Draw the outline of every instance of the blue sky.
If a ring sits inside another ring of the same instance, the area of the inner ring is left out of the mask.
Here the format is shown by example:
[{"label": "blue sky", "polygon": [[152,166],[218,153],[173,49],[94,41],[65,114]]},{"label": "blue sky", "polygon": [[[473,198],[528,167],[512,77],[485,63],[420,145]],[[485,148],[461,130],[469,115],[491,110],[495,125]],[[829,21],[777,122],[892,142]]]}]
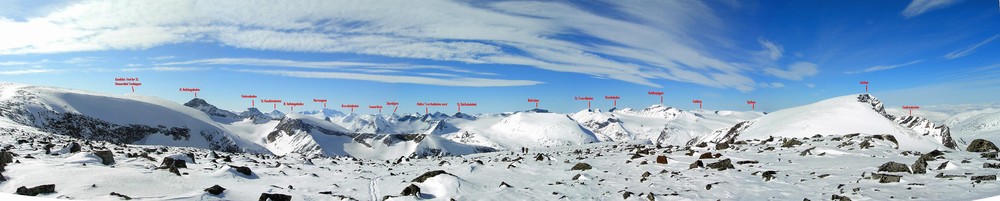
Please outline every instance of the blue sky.
[{"label": "blue sky", "polygon": [[[374,105],[396,100],[401,103],[400,112],[422,112],[415,102],[447,102],[452,106],[431,109],[454,114],[456,102],[477,102],[479,106],[462,110],[473,113],[524,110],[534,107],[527,98],[541,99],[540,107],[559,112],[574,112],[585,108],[587,103],[573,100],[574,96],[593,96],[593,107],[610,108],[612,103],[603,96],[620,95],[619,106],[641,108],[658,102],[658,97],[647,95],[648,91],[665,91],[665,105],[689,109],[697,108],[692,99],[704,100],[706,109],[749,110],[746,99],[757,100],[757,110],[770,111],[805,104],[832,97],[864,92],[859,80],[871,81],[872,92],[892,106],[997,102],[1000,77],[1000,4],[989,0],[837,1],[547,1],[380,1],[376,3],[357,1],[286,1],[278,2],[208,1],[0,1],[0,81],[73,88],[116,94],[130,93],[128,88],[113,86],[114,77],[138,77],[143,81],[136,93],[185,102],[193,97],[177,88],[202,88],[198,96],[225,109],[241,110],[249,106],[249,100],[238,98],[242,94],[307,103],[296,111],[318,109],[322,105],[310,102],[313,98],[328,99],[330,108],[343,104]],[[358,112],[374,112],[364,107]]]}]

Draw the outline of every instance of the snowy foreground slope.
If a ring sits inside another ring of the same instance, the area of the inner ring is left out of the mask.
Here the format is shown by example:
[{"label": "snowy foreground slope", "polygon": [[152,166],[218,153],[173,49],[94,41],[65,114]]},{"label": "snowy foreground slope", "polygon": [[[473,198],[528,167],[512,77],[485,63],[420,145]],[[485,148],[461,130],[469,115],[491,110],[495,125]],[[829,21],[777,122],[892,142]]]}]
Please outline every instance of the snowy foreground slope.
[{"label": "snowy foreground slope", "polygon": [[[63,136],[46,134],[23,127],[11,126],[0,139],[16,162],[8,163],[2,173],[6,181],[0,182],[0,192],[13,193],[17,188],[53,184],[54,192],[37,195],[44,198],[92,200],[123,200],[123,196],[140,200],[255,200],[266,193],[291,196],[292,200],[547,200],[798,200],[823,200],[844,197],[854,200],[968,200],[998,195],[1000,185],[995,179],[998,170],[984,167],[998,164],[995,149],[992,156],[960,150],[946,150],[942,152],[918,152],[898,150],[893,142],[870,135],[834,135],[793,139],[785,138],[739,141],[719,151],[714,147],[657,147],[649,145],[607,142],[573,146],[531,149],[527,152],[493,152],[454,157],[390,160],[373,160],[319,156],[251,154],[214,152],[204,149],[126,145],[81,141]],[[50,144],[63,147],[74,142],[83,144],[81,152],[49,155],[36,148]],[[164,162],[168,157],[184,161],[185,166],[173,173]],[[101,164],[106,160],[94,155],[99,150],[112,150],[114,163],[107,165]],[[215,185],[227,189],[217,196],[204,190]],[[903,163],[902,167],[878,169],[889,162]],[[914,169],[909,165],[923,160],[926,165]]]},{"label": "snowy foreground slope", "polygon": [[[920,117],[888,115],[877,98],[866,94],[837,97],[811,104],[770,113],[696,110],[686,111],[657,104],[643,109],[586,110],[568,115],[538,110],[493,114],[345,114],[332,110],[285,114],[277,110],[265,113],[254,108],[239,112],[224,111],[199,98],[182,105],[153,97],[103,95],[85,91],[0,83],[0,193],[38,194],[36,198],[89,200],[251,200],[291,196],[291,200],[747,200],[893,200],[969,200],[1000,195],[996,176],[1000,169],[996,139],[997,111],[958,114],[941,125]],[[0,201],[12,195],[0,194]]]}]

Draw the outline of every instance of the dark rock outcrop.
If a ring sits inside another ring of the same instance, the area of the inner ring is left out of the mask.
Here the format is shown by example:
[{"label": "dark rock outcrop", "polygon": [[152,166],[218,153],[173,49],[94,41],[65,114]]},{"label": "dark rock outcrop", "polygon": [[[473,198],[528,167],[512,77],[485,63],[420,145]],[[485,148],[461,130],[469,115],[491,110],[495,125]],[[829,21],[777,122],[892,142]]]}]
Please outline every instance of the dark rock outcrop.
[{"label": "dark rock outcrop", "polygon": [[247,176],[251,176],[253,173],[249,167],[243,166],[239,166],[229,165],[230,167],[234,169],[238,172],[243,174]]},{"label": "dark rock outcrop", "polygon": [[735,169],[735,168],[731,162],[732,161],[728,158],[723,160],[712,163],[707,164],[708,167],[714,169],[721,171],[729,169]]},{"label": "dark rock outcrop", "polygon": [[907,165],[901,163],[891,162],[887,162],[879,167],[878,171],[887,172],[904,172],[911,173],[911,172]]},{"label": "dark rock outcrop", "polygon": [[30,188],[28,188],[24,186],[17,188],[16,193],[16,194],[21,195],[32,196],[36,196],[40,194],[54,193],[55,191],[55,185],[53,184],[48,184],[44,185],[41,185]]},{"label": "dark rock outcrop", "polygon": [[975,139],[970,143],[966,150],[966,151],[973,152],[993,152],[1000,151],[996,145],[990,141],[982,139]]},{"label": "dark rock outcrop", "polygon": [[280,194],[276,194],[262,193],[258,200],[259,201],[290,201],[292,200],[290,195]]},{"label": "dark rock outcrop", "polygon": [[204,189],[204,191],[209,193],[213,195],[218,195],[224,192],[226,189],[218,185],[214,185],[214,186]]},{"label": "dark rock outcrop", "polygon": [[592,166],[586,163],[577,163],[577,164],[573,166],[570,170],[582,170],[580,171],[588,170],[592,169]]},{"label": "dark rock outcrop", "polygon": [[106,165],[110,165],[115,163],[115,161],[113,153],[109,150],[98,150],[100,151],[95,151],[94,154],[98,156],[102,160],[102,164]]}]

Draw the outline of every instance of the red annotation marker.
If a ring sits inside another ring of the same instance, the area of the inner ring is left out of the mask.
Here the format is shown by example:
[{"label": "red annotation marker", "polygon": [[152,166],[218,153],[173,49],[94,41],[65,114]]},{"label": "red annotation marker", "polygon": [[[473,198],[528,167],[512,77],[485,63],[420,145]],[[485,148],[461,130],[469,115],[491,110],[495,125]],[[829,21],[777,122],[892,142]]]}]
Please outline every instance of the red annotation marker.
[{"label": "red annotation marker", "polygon": [[393,113],[396,113],[398,108],[399,103],[397,102],[386,102],[386,105],[390,106],[394,106]]},{"label": "red annotation marker", "polygon": [[292,112],[293,110],[294,112],[294,107],[297,106],[303,106],[304,104],[300,102],[284,102],[283,104],[287,106],[290,106]]},{"label": "red annotation marker", "polygon": [[457,105],[459,114],[460,112],[461,114],[461,108],[462,106],[471,107],[477,106],[477,103],[458,102]]},{"label": "red annotation marker", "polygon": [[419,102],[418,101],[417,106],[424,106],[425,108],[425,114],[429,114],[429,108],[427,107],[435,107],[444,106],[448,106],[448,104],[446,103],[439,103],[423,102]]},{"label": "red annotation marker", "polygon": [[274,110],[276,110],[276,104],[278,103],[282,103],[282,100],[278,99],[262,99],[261,102],[264,103],[273,103],[274,105]]},{"label": "red annotation marker", "polygon": [[592,108],[591,107],[590,101],[594,100],[593,99],[592,97],[574,97],[574,100],[579,100],[583,101],[584,100],[588,102],[588,109]]},{"label": "red annotation marker", "polygon": [[618,96],[605,96],[605,99],[608,100],[614,100],[614,105],[613,107],[617,108],[617,100],[621,98]]},{"label": "red annotation marker", "polygon": [[908,109],[909,111],[909,115],[912,116],[912,110],[921,108],[918,106],[902,106],[903,109]]},{"label": "red annotation marker", "polygon": [[528,101],[528,102],[532,102],[535,103],[535,108],[538,109],[539,99],[533,99],[529,98]]},{"label": "red annotation marker", "polygon": [[256,99],[258,97],[255,95],[241,95],[241,98],[247,98],[251,99],[251,107],[255,107],[255,101],[252,99]]},{"label": "red annotation marker", "polygon": [[179,90],[182,92],[192,92],[194,93],[194,97],[197,98],[197,92],[201,91],[200,90],[199,88],[180,88]]},{"label": "red annotation marker", "polygon": [[323,107],[326,108],[327,106],[326,104],[327,100],[325,99],[313,99],[313,102],[321,102],[323,103]]},{"label": "red annotation marker", "polygon": [[377,109],[379,110],[379,114],[383,113],[382,112],[382,108],[384,108],[380,105],[369,105],[368,107],[371,109]]},{"label": "red annotation marker", "polygon": [[752,110],[755,110],[755,106],[756,102],[753,100],[748,100],[747,103],[748,104],[752,105]]},{"label": "red annotation marker", "polygon": [[133,93],[136,91],[134,90],[136,86],[141,86],[141,81],[140,83],[139,78],[115,78],[115,86],[130,86]]},{"label": "red annotation marker", "polygon": [[869,86],[869,82],[867,81],[860,81],[860,84],[865,85],[865,92],[868,93],[869,89],[868,84]]},{"label": "red annotation marker", "polygon": [[356,104],[342,104],[341,107],[344,108],[351,108],[351,112],[353,113],[355,109],[356,108],[360,106]]},{"label": "red annotation marker", "polygon": [[699,104],[699,109],[702,109],[702,105],[703,101],[701,100],[694,100],[691,102]]},{"label": "red annotation marker", "polygon": [[661,91],[649,91],[648,94],[650,95],[654,95],[659,96],[660,100],[660,104],[663,104],[663,96],[661,96],[665,93]]}]

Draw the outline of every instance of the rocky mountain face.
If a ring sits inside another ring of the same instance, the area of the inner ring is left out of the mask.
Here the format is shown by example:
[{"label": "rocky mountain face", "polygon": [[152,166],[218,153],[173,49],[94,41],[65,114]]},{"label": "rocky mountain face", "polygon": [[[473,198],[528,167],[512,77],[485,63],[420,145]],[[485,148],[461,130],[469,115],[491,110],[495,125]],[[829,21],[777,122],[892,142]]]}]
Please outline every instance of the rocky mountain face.
[{"label": "rocky mountain face", "polygon": [[[141,144],[185,144],[189,146],[206,148],[220,151],[237,152],[252,150],[259,151],[264,149],[248,143],[250,147],[245,147],[238,143],[239,139],[231,135],[224,130],[211,125],[215,123],[176,113],[163,114],[177,119],[158,121],[140,121],[128,123],[124,110],[118,113],[95,113],[91,110],[96,107],[113,108],[146,108],[139,111],[154,111],[150,114],[130,114],[134,115],[145,115],[151,118],[158,118],[156,111],[171,111],[162,106],[136,100],[120,99],[55,88],[7,85],[0,87],[0,91],[9,92],[14,95],[0,98],[0,117],[5,118],[17,123],[33,127],[48,133],[74,137],[79,139],[104,141],[114,143]],[[194,125],[162,124],[154,122],[198,122]],[[118,102],[101,105],[103,100],[112,100]],[[84,101],[74,102],[65,98],[77,98]]]}]

